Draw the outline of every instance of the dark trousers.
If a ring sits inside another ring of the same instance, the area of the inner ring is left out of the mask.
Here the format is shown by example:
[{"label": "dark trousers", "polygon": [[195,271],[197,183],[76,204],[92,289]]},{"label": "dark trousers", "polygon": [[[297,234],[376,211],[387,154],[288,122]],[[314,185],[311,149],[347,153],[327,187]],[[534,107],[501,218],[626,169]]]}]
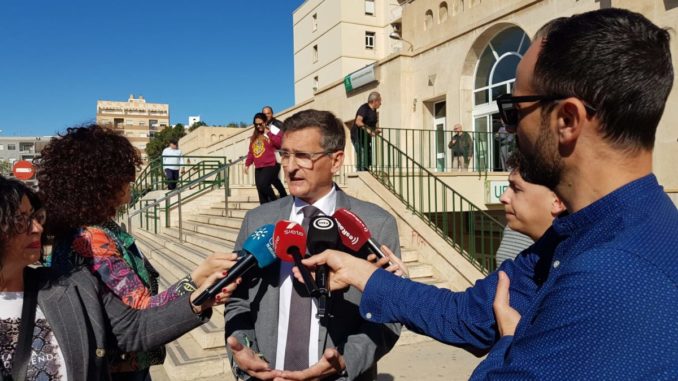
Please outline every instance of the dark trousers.
[{"label": "dark trousers", "polygon": [[352,136],[351,139],[355,149],[356,153],[356,157],[357,171],[367,171],[371,165],[372,155],[372,140],[370,135],[362,128],[358,128]]},{"label": "dark trousers", "polygon": [[167,189],[172,190],[176,189],[178,178],[179,180],[179,170],[167,169],[164,170],[167,181]]},{"label": "dark trousers", "polygon": [[276,200],[275,192],[273,192],[272,185],[274,181],[274,178],[276,178],[279,170],[276,166],[271,166],[267,167],[255,168],[255,182],[258,193],[260,204]]},{"label": "dark trousers", "polygon": [[287,193],[281,180],[280,181],[279,175],[281,167],[279,163],[275,163],[275,175],[272,184],[275,187],[279,194],[280,198],[287,196]]}]

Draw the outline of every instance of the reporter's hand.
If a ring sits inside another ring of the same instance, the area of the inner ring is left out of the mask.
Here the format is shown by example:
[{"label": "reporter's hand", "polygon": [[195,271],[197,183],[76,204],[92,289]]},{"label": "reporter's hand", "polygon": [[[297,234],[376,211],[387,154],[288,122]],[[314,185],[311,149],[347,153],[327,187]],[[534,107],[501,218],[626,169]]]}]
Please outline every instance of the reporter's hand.
[{"label": "reporter's hand", "polygon": [[[366,283],[372,274],[377,268],[371,263],[343,252],[335,250],[327,250],[321,253],[302,260],[302,262],[309,270],[313,270],[320,265],[327,264],[330,270],[329,278],[330,282],[329,286],[332,291],[344,289],[349,286],[353,286],[363,291]],[[298,269],[294,268],[293,271],[294,275],[297,280],[304,281]]]},{"label": "reporter's hand", "polygon": [[233,359],[239,368],[251,376],[261,380],[271,380],[281,375],[282,371],[272,369],[267,361],[258,356],[251,348],[246,347],[239,342],[237,338],[231,336],[227,338],[227,343],[233,354]]},{"label": "reporter's hand", "polygon": [[242,282],[242,278],[238,278],[233,282],[224,287],[214,298],[210,298],[201,305],[197,307],[191,303],[205,290],[220,279],[226,276],[228,272],[215,272],[207,278],[199,288],[192,292],[190,297],[191,305],[195,314],[200,314],[213,307],[219,305],[224,304],[229,301],[231,296],[237,287]]},{"label": "reporter's hand", "polygon": [[509,291],[510,283],[510,279],[504,271],[499,271],[498,275],[499,279],[498,280],[495,298],[493,305],[494,310],[499,332],[501,336],[513,336],[521,318],[519,312],[510,306],[510,295]]},{"label": "reporter's hand", "polygon": [[401,259],[396,256],[387,246],[383,245],[381,247],[382,252],[386,254],[387,256],[383,258],[378,258],[378,256],[374,254],[368,255],[367,260],[372,263],[378,268],[383,268],[387,271],[391,272],[395,275],[407,278],[409,277],[409,273],[406,266]]},{"label": "reporter's hand", "polygon": [[343,358],[336,348],[329,348],[324,351],[322,358],[315,364],[306,369],[298,371],[282,371],[282,374],[274,379],[274,381],[315,381],[323,379],[328,376],[340,373],[345,367],[345,363]]},{"label": "reporter's hand", "polygon": [[[225,271],[229,271],[236,262],[237,258],[237,254],[233,253],[214,252],[214,253],[208,256],[191,274],[193,281],[196,285],[198,287],[202,286],[206,278],[215,272],[223,273]],[[210,286],[213,283],[209,283]]]}]

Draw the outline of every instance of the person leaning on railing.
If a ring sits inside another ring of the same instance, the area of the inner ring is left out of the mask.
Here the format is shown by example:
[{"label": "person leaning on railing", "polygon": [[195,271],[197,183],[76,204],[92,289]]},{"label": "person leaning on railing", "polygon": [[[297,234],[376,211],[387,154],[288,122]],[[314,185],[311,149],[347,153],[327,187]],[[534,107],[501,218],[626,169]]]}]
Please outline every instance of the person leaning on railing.
[{"label": "person leaning on railing", "polygon": [[[47,233],[54,235],[53,255],[46,261],[58,271],[65,271],[75,266],[83,265],[100,278],[107,288],[127,305],[137,309],[142,309],[165,305],[204,284],[208,276],[215,272],[225,272],[234,264],[235,254],[216,253],[208,256],[193,272],[158,294],[158,273],[136,245],[133,237],[125,232],[113,220],[117,209],[130,201],[130,184],[134,179],[137,166],[141,164],[140,154],[125,137],[97,125],[83,127],[69,128],[64,134],[52,139],[42,152],[38,168],[38,177],[41,195],[50,218],[46,226]],[[151,351],[128,353],[112,352],[110,356],[113,379],[146,379],[150,365],[163,363],[165,349],[161,347]]]},{"label": "person leaning on railing", "polygon": [[462,125],[458,123],[453,128],[453,135],[447,147],[452,150],[452,154],[453,158],[452,163],[452,168],[459,170],[463,169],[464,171],[468,170],[471,159],[473,155],[473,140],[468,132],[462,131]]},{"label": "person leaning on railing", "polygon": [[[194,309],[188,301],[201,293],[202,289],[192,292],[186,292],[161,308],[135,310],[126,305],[112,293],[108,292],[98,279],[85,268],[73,269],[62,274],[50,268],[36,267],[42,252],[41,238],[47,215],[35,193],[22,182],[0,177],[0,359],[0,380],[109,380],[109,363],[106,357],[110,343],[116,343],[117,347],[127,351],[152,349],[171,341],[208,320],[211,313],[210,302]],[[235,288],[233,283],[221,296],[224,302]],[[206,283],[211,284],[220,274],[215,272]]]}]

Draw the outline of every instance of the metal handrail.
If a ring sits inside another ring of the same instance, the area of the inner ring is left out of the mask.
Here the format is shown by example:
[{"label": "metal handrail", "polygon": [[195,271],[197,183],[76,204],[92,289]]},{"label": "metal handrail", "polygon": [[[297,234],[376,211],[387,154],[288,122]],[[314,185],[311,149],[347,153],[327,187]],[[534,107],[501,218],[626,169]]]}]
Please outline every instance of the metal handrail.
[{"label": "metal handrail", "polygon": [[[164,196],[154,201],[147,201],[146,205],[132,212],[127,208],[127,229],[130,234],[132,233],[132,217],[146,213],[147,217],[150,208],[154,208],[154,217],[156,232],[157,234],[157,208],[161,203],[165,202],[165,213],[167,217],[167,225],[169,228],[169,214],[171,206],[177,205],[178,215],[179,240],[183,241],[183,234],[181,193],[192,188],[201,183],[205,182],[210,177],[220,175],[223,171],[223,178],[225,197],[224,201],[226,210],[228,213],[228,197],[230,192],[229,183],[229,176],[228,174],[230,167],[238,163],[246,158],[246,156],[242,156],[231,162],[226,163],[194,180],[176,189],[169,192]],[[176,204],[171,204],[171,199],[176,196],[177,198]],[[213,186],[221,182],[212,182]],[[143,227],[143,218],[141,221]]]},{"label": "metal handrail", "polygon": [[413,213],[417,215],[481,271],[487,273],[496,269],[495,256],[504,228],[503,224],[459,193],[426,168],[382,136],[371,137],[374,144],[372,155],[373,161],[368,170],[375,178],[399,198]]},{"label": "metal handrail", "polygon": [[[458,161],[463,161],[463,157],[459,160],[455,157],[449,145],[454,135],[454,131],[444,130],[393,128],[380,128],[383,138],[401,148],[404,153],[415,159],[419,164],[433,172],[448,172],[459,171]],[[503,131],[481,132],[465,131],[471,139],[473,148],[468,156],[468,171],[480,174],[495,171],[506,171],[505,160],[507,156],[517,148],[515,135]]]}]

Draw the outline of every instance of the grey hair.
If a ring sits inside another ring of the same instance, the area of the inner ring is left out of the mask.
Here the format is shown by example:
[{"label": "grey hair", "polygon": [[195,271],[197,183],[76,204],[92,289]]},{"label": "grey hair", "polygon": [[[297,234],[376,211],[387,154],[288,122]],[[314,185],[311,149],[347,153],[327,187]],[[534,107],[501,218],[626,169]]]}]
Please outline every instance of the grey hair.
[{"label": "grey hair", "polygon": [[382,99],[381,98],[381,96],[379,92],[373,91],[368,96],[368,103],[370,103],[376,100]]}]

